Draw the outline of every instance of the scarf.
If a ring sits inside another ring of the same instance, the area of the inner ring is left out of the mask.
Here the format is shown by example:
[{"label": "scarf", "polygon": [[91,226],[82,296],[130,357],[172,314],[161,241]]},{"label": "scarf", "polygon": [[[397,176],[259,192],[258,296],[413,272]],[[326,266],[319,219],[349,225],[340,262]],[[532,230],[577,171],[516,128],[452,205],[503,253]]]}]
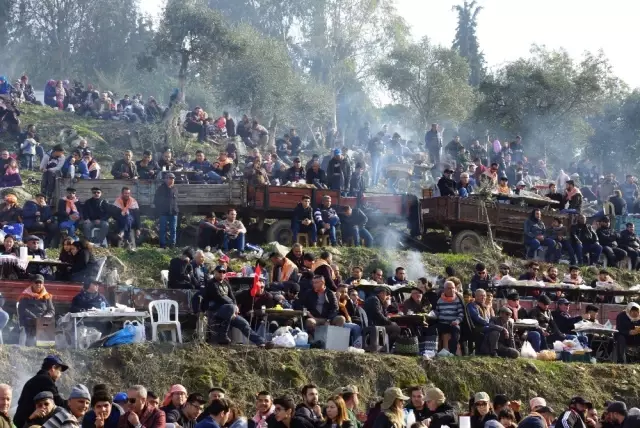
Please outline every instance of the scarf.
[{"label": "scarf", "polygon": [[32,298],[38,300],[46,300],[51,299],[51,295],[47,292],[44,286],[43,286],[40,292],[36,293],[32,291],[31,287],[27,287],[19,296],[19,300],[21,300],[25,298]]},{"label": "scarf", "polygon": [[444,302],[449,303],[453,303],[456,299],[457,297],[455,293],[454,294],[453,296],[449,297],[447,296],[443,293],[440,297]]},{"label": "scarf", "polygon": [[317,259],[313,264],[311,269],[314,273],[317,268],[318,268],[322,266],[328,266],[331,272],[332,279],[335,279],[335,274],[333,270],[327,261],[323,259]]},{"label": "scarf", "polygon": [[278,278],[274,278],[275,269],[272,270],[271,278],[271,282],[283,282],[288,281],[295,268],[298,267],[294,263],[285,257],[283,265],[281,266]]},{"label": "scarf", "polygon": [[574,187],[571,191],[567,190],[565,196],[566,194],[566,199],[570,201],[575,195],[580,194],[581,194],[580,190],[576,187]]},{"label": "scarf", "polygon": [[484,319],[488,319],[490,315],[490,311],[488,307],[483,304],[482,305],[477,303],[475,303],[476,306],[478,310],[480,316]]},{"label": "scarf", "polygon": [[7,207],[12,206],[17,204],[18,200],[17,201],[17,196],[13,194],[7,194],[4,199],[7,203]]},{"label": "scarf", "polygon": [[65,198],[66,209],[66,213],[69,214],[76,213],[78,212],[76,207],[75,202],[77,202],[77,198],[74,197],[73,199]]},{"label": "scarf", "polygon": [[225,166],[233,163],[233,160],[228,157],[227,158],[227,159],[223,161],[219,159],[218,158],[218,162],[220,166],[220,168],[223,168]]},{"label": "scarf", "polygon": [[267,428],[267,424],[266,420],[269,416],[275,412],[275,406],[271,406],[271,407],[268,412],[262,415],[261,416],[259,412],[256,413],[252,419],[255,423],[256,428]]},{"label": "scarf", "polygon": [[115,200],[114,205],[120,209],[121,211],[122,216],[126,216],[129,214],[129,210],[134,209],[139,209],[139,206],[137,202],[134,198],[130,197],[127,201],[124,201],[121,196]]},{"label": "scarf", "polygon": [[172,395],[175,393],[179,393],[182,392],[186,394],[187,394],[187,391],[185,387],[179,384],[174,384],[176,385],[172,385],[168,393],[166,394],[165,395],[162,403],[162,407],[165,407],[171,404]]},{"label": "scarf", "polygon": [[507,307],[511,309],[512,311],[512,316],[515,321],[518,321],[518,311],[519,311],[521,307],[519,304],[519,303],[514,306],[511,302],[512,301],[507,300]]}]

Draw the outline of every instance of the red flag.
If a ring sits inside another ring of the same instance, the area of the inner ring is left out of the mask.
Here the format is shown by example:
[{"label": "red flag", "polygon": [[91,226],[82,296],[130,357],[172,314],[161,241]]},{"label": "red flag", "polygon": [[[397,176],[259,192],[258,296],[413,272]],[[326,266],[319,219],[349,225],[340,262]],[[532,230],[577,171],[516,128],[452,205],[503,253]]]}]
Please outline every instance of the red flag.
[{"label": "red flag", "polygon": [[250,291],[250,295],[254,297],[259,294],[260,288],[259,284],[261,273],[261,268],[260,264],[257,264],[254,273],[253,285]]}]

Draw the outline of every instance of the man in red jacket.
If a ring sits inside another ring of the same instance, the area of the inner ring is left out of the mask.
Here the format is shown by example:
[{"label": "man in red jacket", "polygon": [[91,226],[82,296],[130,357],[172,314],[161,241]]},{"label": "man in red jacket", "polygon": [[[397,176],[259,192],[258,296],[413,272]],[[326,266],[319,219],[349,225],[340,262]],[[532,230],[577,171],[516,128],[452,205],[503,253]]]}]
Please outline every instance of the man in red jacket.
[{"label": "man in red jacket", "polygon": [[118,428],[165,428],[166,424],[166,416],[164,412],[156,408],[149,408],[147,401],[147,389],[141,385],[135,385],[130,387],[127,393],[128,398],[127,407],[127,411],[121,416],[118,424]]}]

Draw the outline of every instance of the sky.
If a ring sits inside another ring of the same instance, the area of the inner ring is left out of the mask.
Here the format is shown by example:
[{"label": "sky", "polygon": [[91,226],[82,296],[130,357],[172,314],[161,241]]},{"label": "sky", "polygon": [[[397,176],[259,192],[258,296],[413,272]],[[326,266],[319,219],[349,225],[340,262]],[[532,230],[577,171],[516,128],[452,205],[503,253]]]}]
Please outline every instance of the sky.
[{"label": "sky", "polygon": [[[483,8],[478,17],[477,35],[488,66],[492,68],[528,55],[532,44],[544,45],[553,49],[565,48],[576,60],[586,51],[596,52],[602,50],[609,59],[616,75],[622,79],[633,88],[640,87],[640,60],[633,47],[640,38],[640,27],[637,23],[637,18],[640,14],[640,0],[518,0],[477,0]],[[396,0],[398,11],[412,27],[413,34],[417,39],[427,35],[434,43],[450,46],[453,40],[457,23],[452,7],[464,0]],[[140,0],[144,11],[154,14],[159,12],[163,0]]]}]

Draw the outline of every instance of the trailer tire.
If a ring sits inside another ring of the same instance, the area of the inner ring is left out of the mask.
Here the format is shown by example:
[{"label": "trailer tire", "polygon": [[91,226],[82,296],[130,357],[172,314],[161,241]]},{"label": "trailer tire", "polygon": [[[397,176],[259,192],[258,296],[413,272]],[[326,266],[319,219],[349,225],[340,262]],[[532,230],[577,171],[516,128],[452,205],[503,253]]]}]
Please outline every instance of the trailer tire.
[{"label": "trailer tire", "polygon": [[476,232],[472,230],[462,230],[455,235],[452,241],[451,247],[454,253],[461,254],[466,254],[480,252],[482,245],[482,239],[481,235]]},{"label": "trailer tire", "polygon": [[266,232],[267,243],[276,241],[282,245],[287,246],[291,246],[292,242],[293,236],[291,228],[291,220],[286,220],[282,219],[277,221],[270,226],[269,227]]}]

